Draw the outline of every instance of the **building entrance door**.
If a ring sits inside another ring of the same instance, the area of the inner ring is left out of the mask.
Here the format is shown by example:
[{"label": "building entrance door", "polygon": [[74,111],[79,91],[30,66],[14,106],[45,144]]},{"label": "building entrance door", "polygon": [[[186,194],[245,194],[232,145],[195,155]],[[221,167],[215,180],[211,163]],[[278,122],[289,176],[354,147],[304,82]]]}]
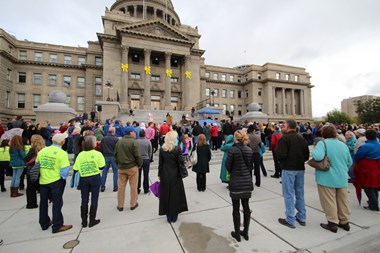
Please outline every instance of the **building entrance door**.
[{"label": "building entrance door", "polygon": [[134,99],[132,99],[131,102],[131,108],[134,109],[140,109],[140,100]]},{"label": "building entrance door", "polygon": [[171,102],[171,106],[174,111],[177,111],[178,109],[178,102]]},{"label": "building entrance door", "polygon": [[151,101],[151,110],[160,110],[160,101]]}]

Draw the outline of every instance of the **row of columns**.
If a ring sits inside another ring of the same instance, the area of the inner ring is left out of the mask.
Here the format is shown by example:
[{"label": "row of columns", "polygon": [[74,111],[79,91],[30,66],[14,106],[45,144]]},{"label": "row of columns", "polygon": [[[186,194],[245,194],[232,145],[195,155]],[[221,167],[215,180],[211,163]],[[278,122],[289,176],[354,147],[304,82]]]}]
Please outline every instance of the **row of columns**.
[{"label": "row of columns", "polygon": [[[151,80],[150,75],[147,75],[144,69],[143,74],[144,89],[143,98],[143,109],[151,109]],[[129,93],[128,89],[129,85],[129,72],[122,72],[121,79],[121,95],[122,93],[121,102],[124,107],[129,108],[129,99],[128,101]],[[171,77],[167,76],[167,73],[162,73],[165,78],[165,87],[164,102],[165,110],[171,110],[171,100],[172,96],[171,85]],[[182,88],[182,105],[186,105],[188,103],[189,87],[189,80],[186,78],[181,78],[181,80],[184,80]],[[129,64],[128,59],[129,61],[129,46],[121,46],[122,58],[122,64]],[[150,66],[151,53],[152,51],[147,48],[144,52],[144,68]],[[172,53],[168,52],[165,52],[165,70],[171,69],[171,59]],[[185,56],[185,70],[189,69],[189,56]],[[184,77],[184,72],[180,74]]]},{"label": "row of columns", "polygon": [[[158,9],[154,8],[154,16],[155,20],[157,17],[157,13],[159,10],[163,12],[163,17],[165,20],[165,11]],[[143,17],[147,18],[147,10],[148,6],[143,6]],[[172,22],[172,20],[174,20],[171,16],[166,14],[166,19],[168,20],[166,20],[170,25]],[[137,10],[138,6],[136,5],[132,6],[134,7],[134,17],[137,18]]]},{"label": "row of columns", "polygon": [[[286,115],[286,90],[290,90],[286,88],[277,87],[273,87],[272,89],[273,99],[273,114],[276,114],[276,106],[277,102],[276,95],[276,91],[277,89],[281,89],[281,99],[282,105],[281,103],[282,109],[280,114]],[[304,115],[305,113],[305,91],[301,89],[299,89],[300,99],[300,115]],[[291,109],[290,113],[291,115],[295,115],[296,113],[295,108],[296,102],[295,97],[295,93],[296,89],[290,89],[291,91]]]}]

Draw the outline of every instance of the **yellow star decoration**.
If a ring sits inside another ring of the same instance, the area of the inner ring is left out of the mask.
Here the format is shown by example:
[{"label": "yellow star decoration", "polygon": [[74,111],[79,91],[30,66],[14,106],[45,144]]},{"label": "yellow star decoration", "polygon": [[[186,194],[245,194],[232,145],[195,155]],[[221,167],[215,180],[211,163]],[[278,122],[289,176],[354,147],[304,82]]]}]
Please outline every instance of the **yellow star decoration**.
[{"label": "yellow star decoration", "polygon": [[146,75],[151,75],[151,67],[149,66],[145,66],[144,68]]},{"label": "yellow star decoration", "polygon": [[121,64],[122,72],[128,72],[129,68],[129,65],[127,64]]},{"label": "yellow star decoration", "polygon": [[173,71],[170,69],[166,69],[166,74],[170,79],[172,77]]},{"label": "yellow star decoration", "polygon": [[187,79],[191,79],[192,72],[191,71],[187,71],[186,70],[185,75]]}]

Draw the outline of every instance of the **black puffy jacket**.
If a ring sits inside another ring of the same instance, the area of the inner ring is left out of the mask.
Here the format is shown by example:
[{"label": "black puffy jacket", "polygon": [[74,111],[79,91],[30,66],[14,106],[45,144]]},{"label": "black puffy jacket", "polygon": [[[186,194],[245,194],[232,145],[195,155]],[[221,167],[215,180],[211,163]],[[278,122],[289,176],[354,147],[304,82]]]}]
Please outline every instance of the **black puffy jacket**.
[{"label": "black puffy jacket", "polygon": [[253,159],[253,152],[251,148],[241,143],[236,144],[229,150],[226,162],[226,168],[230,173],[230,179],[229,184],[230,196],[235,199],[244,198],[250,198],[253,190],[253,185],[251,173],[252,169]]}]

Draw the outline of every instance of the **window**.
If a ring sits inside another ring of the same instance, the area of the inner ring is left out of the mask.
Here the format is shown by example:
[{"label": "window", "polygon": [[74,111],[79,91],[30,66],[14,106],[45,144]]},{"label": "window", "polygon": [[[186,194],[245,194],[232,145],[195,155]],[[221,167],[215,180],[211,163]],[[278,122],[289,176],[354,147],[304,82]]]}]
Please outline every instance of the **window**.
[{"label": "window", "polygon": [[237,82],[240,83],[241,83],[242,79],[242,76],[239,75],[237,78]]},{"label": "window", "polygon": [[242,91],[238,91],[238,98],[242,98]]},{"label": "window", "polygon": [[295,82],[298,82],[299,81],[299,77],[300,76],[296,75],[293,77],[295,78]]},{"label": "window", "polygon": [[230,105],[230,110],[232,116],[234,114],[235,106],[236,105]]},{"label": "window", "polygon": [[57,76],[54,74],[50,74],[49,77],[49,85],[53,85],[53,86],[57,84]]},{"label": "window", "polygon": [[84,111],[85,105],[85,98],[82,96],[78,96],[77,99],[77,107],[78,111]]},{"label": "window", "polygon": [[6,91],[5,106],[5,108],[10,108],[10,92],[8,91]]},{"label": "window", "polygon": [[260,73],[257,74],[257,79],[260,80],[261,80],[262,76],[262,74]]},{"label": "window", "polygon": [[50,63],[56,64],[57,62],[57,55],[55,54],[51,54],[50,53],[49,58]]},{"label": "window", "polygon": [[249,91],[247,90],[245,90],[245,98],[249,98]]},{"label": "window", "polygon": [[154,81],[159,82],[160,80],[160,76],[158,75],[151,75],[151,81]]},{"label": "window", "polygon": [[172,58],[171,61],[171,67],[178,67],[179,63],[179,60],[175,58]]},{"label": "window", "polygon": [[83,77],[77,77],[77,87],[82,88],[86,87],[85,86],[85,78]]},{"label": "window", "polygon": [[26,83],[26,73],[24,72],[19,72],[18,81],[20,83]]},{"label": "window", "polygon": [[238,105],[238,116],[241,116],[242,114],[242,105]]},{"label": "window", "polygon": [[132,55],[132,62],[137,63],[139,63],[140,59],[140,58],[139,54],[135,53]]},{"label": "window", "polygon": [[213,78],[213,80],[218,80],[218,73],[214,73]]},{"label": "window", "polygon": [[7,69],[7,78],[6,76],[7,80],[11,81],[12,79],[12,70],[11,69]]},{"label": "window", "polygon": [[64,64],[71,64],[72,63],[71,56],[67,55],[65,55],[64,58]]},{"label": "window", "polygon": [[71,84],[71,76],[64,76],[63,78],[63,82],[64,86],[69,87]]},{"label": "window", "polygon": [[157,65],[159,65],[160,61],[159,57],[157,56],[153,56],[152,59],[152,64]]},{"label": "window", "polygon": [[43,58],[43,56],[42,52],[35,52],[35,61],[41,62]]},{"label": "window", "polygon": [[175,84],[179,82],[179,78],[177,77],[172,77],[171,79],[171,83],[175,83]]},{"label": "window", "polygon": [[86,58],[84,57],[78,57],[78,65],[81,66],[85,64],[86,62]]},{"label": "window", "polygon": [[95,84],[95,96],[102,96],[102,84],[97,84],[99,83]]},{"label": "window", "polygon": [[41,85],[42,83],[42,74],[40,73],[34,73],[34,84],[37,85]]},{"label": "window", "polygon": [[131,79],[136,80],[140,80],[141,78],[140,73],[131,73]]},{"label": "window", "polygon": [[33,97],[33,108],[37,108],[41,103],[41,95],[39,94],[34,94]]},{"label": "window", "polygon": [[262,88],[258,88],[258,96],[262,96]]},{"label": "window", "polygon": [[226,74],[222,74],[221,79],[223,80],[221,81],[226,81]]},{"label": "window", "polygon": [[208,98],[210,95],[210,88],[206,88],[205,93],[205,94]]},{"label": "window", "polygon": [[259,111],[262,112],[263,104],[264,103],[259,103]]},{"label": "window", "polygon": [[25,108],[25,94],[23,93],[18,93],[17,96],[17,108],[21,109]]},{"label": "window", "polygon": [[102,85],[102,78],[100,77],[95,77],[95,84],[99,84]]},{"label": "window", "polygon": [[223,109],[223,110],[224,115],[227,109],[227,105],[225,104],[222,105]]},{"label": "window", "polygon": [[67,98],[65,102],[66,105],[70,106],[71,101],[71,97],[68,95],[67,94]]},{"label": "window", "polygon": [[288,74],[285,75],[285,80],[288,81],[290,80],[290,75]]},{"label": "window", "polygon": [[102,66],[102,58],[103,57],[97,56],[95,58],[95,65],[98,66]]},{"label": "window", "polygon": [[218,97],[219,93],[219,89],[214,89],[214,97]]},{"label": "window", "polygon": [[210,79],[210,72],[206,72],[205,74],[205,78],[208,79]]},{"label": "window", "polygon": [[19,51],[19,59],[22,60],[27,60],[27,51]]},{"label": "window", "polygon": [[281,73],[276,73],[276,79],[279,80],[280,80],[281,75],[279,74]]},{"label": "window", "polygon": [[230,75],[230,82],[234,82],[234,75]]},{"label": "window", "polygon": [[233,90],[231,90],[230,93],[230,98],[234,98],[235,91]]},{"label": "window", "polygon": [[227,96],[227,91],[228,90],[224,89],[222,91],[222,98],[226,98]]},{"label": "window", "polygon": [[11,54],[12,54],[13,50],[13,48],[10,44],[8,47],[8,53]]}]

